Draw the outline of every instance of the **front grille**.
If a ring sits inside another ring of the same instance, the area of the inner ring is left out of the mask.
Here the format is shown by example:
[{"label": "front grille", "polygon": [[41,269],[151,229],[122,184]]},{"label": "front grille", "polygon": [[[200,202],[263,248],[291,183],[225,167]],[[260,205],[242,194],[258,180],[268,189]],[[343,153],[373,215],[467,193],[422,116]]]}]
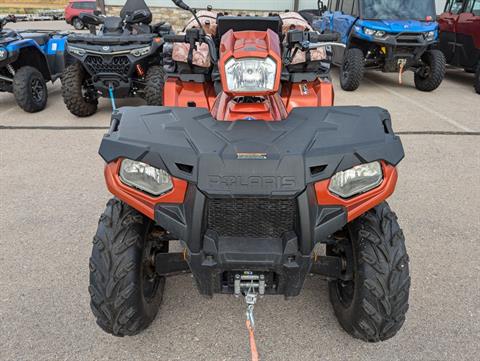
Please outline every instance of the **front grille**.
[{"label": "front grille", "polygon": [[127,76],[130,68],[130,62],[127,56],[116,56],[111,58],[107,60],[100,56],[88,55],[85,60],[85,64],[88,69],[90,73],[94,74],[103,73],[114,73],[122,75]]},{"label": "front grille", "polygon": [[403,33],[398,36],[397,37],[397,42],[401,43],[410,44],[416,44],[420,42],[419,40],[421,35],[422,34],[414,33]]},{"label": "front grille", "polygon": [[269,199],[247,198],[234,198],[232,199],[213,199],[208,201],[207,214],[208,229],[216,231],[220,237],[228,237],[277,238],[281,237],[283,233],[294,230],[297,218],[297,207],[295,199]]}]

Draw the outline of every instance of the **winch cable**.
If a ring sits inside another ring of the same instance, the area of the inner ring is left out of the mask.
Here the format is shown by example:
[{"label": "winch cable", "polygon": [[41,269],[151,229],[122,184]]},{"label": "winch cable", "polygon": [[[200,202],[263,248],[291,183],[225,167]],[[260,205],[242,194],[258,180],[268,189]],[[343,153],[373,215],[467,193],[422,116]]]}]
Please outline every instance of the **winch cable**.
[{"label": "winch cable", "polygon": [[114,92],[114,88],[111,83],[109,86],[109,95],[111,102],[113,112],[114,111],[118,110],[117,109],[115,101]]},{"label": "winch cable", "polygon": [[251,324],[250,320],[246,320],[246,326],[249,333],[249,339],[251,354],[251,360],[254,361],[259,361],[259,357],[256,345],[255,337],[254,333],[254,329]]},{"label": "winch cable", "polygon": [[402,61],[400,61],[399,66],[399,71],[398,80],[400,85],[404,84],[403,83],[402,74],[403,76],[404,67],[406,64],[406,62]]},{"label": "winch cable", "polygon": [[251,355],[251,361],[259,361],[259,357],[256,344],[254,331],[255,327],[254,312],[253,314],[254,309],[257,299],[257,293],[254,293],[253,282],[252,280],[252,284],[249,288],[245,294],[245,300],[247,305],[246,316],[247,317],[246,324],[247,329],[249,333],[249,340]]}]

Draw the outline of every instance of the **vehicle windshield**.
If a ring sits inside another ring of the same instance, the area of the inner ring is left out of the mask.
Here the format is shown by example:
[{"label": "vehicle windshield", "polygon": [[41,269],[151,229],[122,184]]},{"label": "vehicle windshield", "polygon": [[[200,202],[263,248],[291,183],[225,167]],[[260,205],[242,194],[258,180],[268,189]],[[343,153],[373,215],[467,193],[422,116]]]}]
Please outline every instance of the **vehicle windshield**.
[{"label": "vehicle windshield", "polygon": [[435,4],[435,0],[361,0],[362,8],[362,18],[367,19],[394,20],[425,20],[428,18],[435,19],[436,13]]}]

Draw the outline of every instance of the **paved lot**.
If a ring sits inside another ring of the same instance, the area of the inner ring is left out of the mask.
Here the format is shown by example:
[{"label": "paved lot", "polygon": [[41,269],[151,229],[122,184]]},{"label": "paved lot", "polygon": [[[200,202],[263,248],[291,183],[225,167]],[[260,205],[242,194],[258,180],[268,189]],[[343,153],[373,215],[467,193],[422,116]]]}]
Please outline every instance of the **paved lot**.
[{"label": "paved lot", "polygon": [[[0,134],[0,360],[248,360],[243,302],[230,296],[216,296],[210,301],[199,296],[189,275],[168,279],[164,304],[155,322],[147,331],[133,338],[117,338],[104,334],[96,325],[89,309],[88,280],[88,259],[98,218],[109,196],[103,181],[103,164],[97,153],[103,130],[85,129],[3,129]],[[350,338],[338,326],[329,303],[326,283],[320,277],[309,277],[301,296],[289,302],[280,297],[264,298],[257,306],[257,339],[262,360],[432,360],[476,360],[480,351],[480,218],[478,210],[480,195],[480,97],[473,92],[471,76],[457,70],[449,70],[443,86],[431,95],[414,90],[412,78],[408,75],[403,86],[395,84],[395,76],[378,73],[369,74],[358,92],[346,93],[337,88],[337,104],[379,105],[391,111],[396,131],[421,134],[403,134],[406,158],[401,164],[399,185],[390,202],[397,213],[406,235],[411,260],[412,280],[410,308],[404,328],[394,339],[380,344],[367,344]],[[12,127],[50,126],[55,127],[99,127],[109,125],[109,110],[108,102],[102,102],[101,111],[91,118],[79,119],[70,115],[63,106],[58,83],[51,90],[48,108],[42,113],[31,115],[19,111],[10,94],[0,94],[0,125]],[[118,102],[122,105],[142,104],[135,100]],[[458,132],[477,132],[477,135],[459,135]]]}]

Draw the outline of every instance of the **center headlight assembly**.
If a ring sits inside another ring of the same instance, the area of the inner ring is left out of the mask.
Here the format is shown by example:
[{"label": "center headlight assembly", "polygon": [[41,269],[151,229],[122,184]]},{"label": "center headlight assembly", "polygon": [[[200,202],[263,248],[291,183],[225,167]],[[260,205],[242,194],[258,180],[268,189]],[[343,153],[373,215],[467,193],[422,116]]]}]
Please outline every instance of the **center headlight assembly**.
[{"label": "center headlight assembly", "polygon": [[343,198],[348,198],[368,191],[380,185],[383,179],[382,166],[378,161],[359,165],[347,170],[336,173],[331,179],[329,187],[329,191]]},{"label": "center headlight assembly", "polygon": [[275,61],[271,58],[246,58],[238,59],[230,58],[225,65],[225,71],[228,90],[232,92],[253,92],[270,91],[274,90],[277,66]]},{"label": "center headlight assembly", "polygon": [[373,37],[383,38],[386,34],[386,32],[381,30],[376,30],[365,27],[364,30],[363,28],[365,34],[369,36],[375,36]]},{"label": "center headlight assembly", "polygon": [[149,53],[152,47],[148,46],[146,47],[145,47],[134,49],[130,52],[133,56],[138,57],[143,56]]},{"label": "center headlight assembly", "polygon": [[69,46],[68,47],[68,51],[73,54],[80,56],[84,56],[86,54],[86,50],[77,47]]},{"label": "center headlight assembly", "polygon": [[121,164],[119,176],[122,182],[128,185],[141,190],[155,196],[161,195],[173,189],[173,185],[171,177],[166,171],[156,168],[144,163],[128,159],[124,159]]}]

